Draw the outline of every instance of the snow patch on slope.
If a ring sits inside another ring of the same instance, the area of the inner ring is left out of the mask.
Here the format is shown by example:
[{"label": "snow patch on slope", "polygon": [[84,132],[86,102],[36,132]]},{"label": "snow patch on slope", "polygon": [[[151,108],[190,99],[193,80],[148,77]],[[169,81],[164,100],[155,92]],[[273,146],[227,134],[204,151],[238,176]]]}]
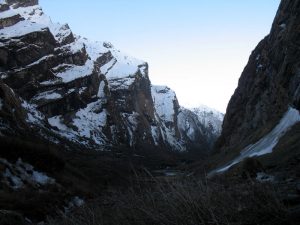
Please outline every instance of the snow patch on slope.
[{"label": "snow patch on slope", "polygon": [[35,124],[38,125],[42,124],[42,122],[44,119],[45,118],[43,114],[38,110],[36,105],[32,104],[27,103],[29,102],[23,101],[22,103],[22,107],[27,110],[27,117],[26,121],[29,123]]},{"label": "snow patch on slope", "polygon": [[[129,137],[129,145],[132,146],[134,145],[136,135],[135,134],[136,131],[138,126],[138,120],[139,114],[136,112],[131,113],[133,114],[127,113],[122,113],[123,120],[125,121],[127,130]],[[137,138],[139,138],[138,136]]]},{"label": "snow patch on slope", "polygon": [[168,122],[174,122],[175,111],[174,106],[174,101],[176,101],[176,96],[175,92],[171,90],[171,89],[165,86],[156,86],[152,85],[151,90],[153,101],[155,105],[155,108],[158,115],[163,121]]},{"label": "snow patch on slope", "polygon": [[96,144],[105,144],[105,138],[101,131],[102,131],[102,128],[106,125],[107,121],[107,114],[106,110],[104,110],[100,112],[96,112],[97,110],[101,110],[102,107],[99,105],[99,101],[95,103],[90,104],[85,108],[78,111],[74,120],[73,121],[73,125],[75,125],[78,129],[78,131],[79,135],[84,137],[93,139],[94,140]]},{"label": "snow patch on slope", "polygon": [[151,134],[154,142],[157,147],[159,144],[159,139],[160,135],[159,130],[157,127],[158,126],[151,126]]},{"label": "snow patch on slope", "polygon": [[227,170],[234,165],[240,162],[244,159],[248,157],[260,156],[265,154],[272,153],[273,149],[277,144],[279,142],[280,138],[284,136],[287,131],[294,125],[299,122],[300,122],[300,115],[298,110],[291,107],[289,107],[288,111],[285,113],[283,117],[278,124],[272,131],[257,142],[248,146],[240,152],[240,155],[235,159],[227,165],[216,170],[211,172],[210,174],[219,173],[223,172]]},{"label": "snow patch on slope", "polygon": [[34,23],[29,21],[20,21],[20,22],[14,25],[9,27],[5,27],[5,28],[0,30],[0,38],[4,39],[8,39],[12,37],[18,37],[23,36],[30,33],[45,30],[43,29],[47,29],[47,26],[39,24]]},{"label": "snow patch on slope", "polygon": [[[81,137],[88,139],[86,140],[91,140],[98,145],[102,145],[106,143],[106,138],[102,131],[103,127],[107,125],[107,113],[105,109],[102,109],[102,100],[97,101],[89,104],[84,108],[79,110],[75,115],[70,125],[68,127],[64,122],[63,117],[59,115],[48,119],[49,124],[54,127],[58,129],[57,133],[64,137],[65,137],[71,141],[80,142]],[[88,144],[88,142],[86,141],[82,143]],[[76,127],[74,130],[74,126]]]},{"label": "snow patch on slope", "polygon": [[120,78],[108,80],[109,82],[109,87],[113,90],[121,90],[128,89],[128,87],[132,85],[134,83],[135,79],[134,77],[126,77],[124,78]]},{"label": "snow patch on slope", "polygon": [[[182,151],[186,150],[182,141],[176,134],[176,120],[175,115],[176,117],[175,107],[177,103],[177,100],[175,92],[169,88],[165,86],[157,86],[151,85],[151,91],[152,97],[154,104],[156,121],[158,121],[160,132],[162,136],[163,141],[171,146],[174,150]],[[152,136],[155,143],[157,140],[157,138],[153,131]],[[152,129],[154,132],[153,128]]]},{"label": "snow patch on slope", "polygon": [[21,21],[14,25],[9,27],[7,27],[1,30],[0,37],[2,38],[19,37],[36,31],[40,31],[48,28],[58,42],[63,42],[64,38],[70,35],[71,31],[67,25],[61,25],[58,23],[52,23],[50,17],[46,16],[43,12],[40,6],[36,5],[37,6],[22,7],[16,8],[10,7],[10,10],[5,11],[1,13],[0,17],[1,19],[8,18],[14,16],[19,15],[25,19],[25,21]]},{"label": "snow patch on slope", "polygon": [[97,97],[102,98],[104,98],[106,96],[105,91],[105,87],[106,85],[104,81],[101,81],[99,87],[97,95]]},{"label": "snow patch on slope", "polygon": [[186,149],[184,141],[181,139],[176,137],[176,132],[174,128],[169,128],[163,123],[160,128],[162,136],[164,142],[169,144],[172,148],[173,150],[182,151],[186,151]]},{"label": "snow patch on slope", "polygon": [[52,100],[59,99],[63,97],[62,95],[53,91],[49,91],[41,93],[40,93],[33,97],[33,100],[39,100],[43,99],[48,100]]},{"label": "snow patch on slope", "polygon": [[76,42],[73,42],[69,44],[64,45],[60,47],[55,48],[55,51],[59,50],[63,52],[69,52],[73,54],[77,54],[75,53],[82,51],[85,47],[85,45],[83,43],[75,41]]},{"label": "snow patch on slope", "polygon": [[[87,60],[85,64],[86,65],[81,66],[73,65],[69,65],[69,69],[68,67],[65,71],[57,73],[56,76],[62,79],[62,82],[67,83],[77,79],[80,78],[88,76],[92,74],[94,69],[94,64],[91,60]],[[53,68],[54,71],[57,68]],[[61,66],[62,65],[58,66],[61,67]]]},{"label": "snow patch on slope", "polygon": [[135,76],[136,74],[139,70],[140,66],[145,64],[145,62],[129,56],[122,53],[118,50],[114,49],[111,49],[111,52],[114,58],[113,61],[114,61],[114,65],[106,72],[106,76],[108,79],[125,78],[131,76]]},{"label": "snow patch on slope", "polygon": [[75,36],[76,38],[75,43],[78,43],[85,46],[87,54],[89,55],[92,61],[96,61],[101,55],[109,51],[109,49],[105,48],[103,42],[100,42],[96,41],[96,42],[88,40],[89,39],[79,36]]},{"label": "snow patch on slope", "polygon": [[55,179],[49,177],[45,174],[41,172],[34,170],[34,167],[31,165],[22,161],[20,158],[13,164],[9,162],[5,159],[0,158],[0,164],[1,164],[6,167],[2,175],[4,180],[1,181],[16,189],[18,189],[24,187],[26,183],[27,184],[38,186],[42,185],[53,184],[55,183]]}]

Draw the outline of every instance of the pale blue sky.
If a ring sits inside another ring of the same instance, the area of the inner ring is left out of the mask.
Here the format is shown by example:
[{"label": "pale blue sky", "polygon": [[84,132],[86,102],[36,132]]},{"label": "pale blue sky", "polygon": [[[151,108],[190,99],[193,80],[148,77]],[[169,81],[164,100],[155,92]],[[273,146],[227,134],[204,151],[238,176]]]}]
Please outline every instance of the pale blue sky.
[{"label": "pale blue sky", "polygon": [[262,38],[268,34],[279,4],[280,0],[87,0],[83,1],[51,0],[39,0],[46,14],[52,18],[53,22],[68,23],[72,29],[74,33],[84,36],[92,40],[109,41],[117,48],[137,58],[143,59],[149,63],[149,75],[153,84],[167,85],[176,91],[180,104],[189,107],[197,106],[202,103],[225,112],[227,104],[237,85],[238,79],[246,63],[251,52]]}]

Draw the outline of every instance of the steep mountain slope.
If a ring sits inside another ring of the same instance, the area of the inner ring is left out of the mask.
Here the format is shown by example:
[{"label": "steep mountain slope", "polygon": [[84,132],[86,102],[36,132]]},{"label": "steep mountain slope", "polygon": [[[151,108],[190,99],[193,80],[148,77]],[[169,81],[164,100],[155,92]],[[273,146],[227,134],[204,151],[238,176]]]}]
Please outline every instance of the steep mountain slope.
[{"label": "steep mountain slope", "polygon": [[264,156],[263,159],[269,158],[263,163],[271,168],[283,167],[296,168],[291,166],[291,162],[295,160],[299,162],[300,152],[299,153],[300,145],[295,140],[300,137],[296,130],[300,120],[299,112],[300,108],[300,53],[299,49],[300,45],[300,1],[285,0],[281,2],[280,6],[274,21],[269,35],[262,40],[251,54],[249,61],[242,74],[237,88],[229,103],[224,120],[222,134],[218,141],[217,148],[221,157],[219,171],[224,171],[247,157],[251,157],[263,155],[273,152],[275,153]]},{"label": "steep mountain slope", "polygon": [[190,132],[187,128],[179,127],[178,116],[183,125],[182,120],[194,120],[195,115],[191,112],[182,114],[174,92],[165,87],[151,86],[148,74],[148,67],[147,63],[124,54],[107,42],[92,42],[84,38],[74,35],[67,24],[62,25],[54,23],[43,12],[36,0],[19,1],[15,0],[2,0],[0,4],[1,8],[0,19],[0,29],[1,113],[2,133],[8,135],[17,135],[31,134],[56,144],[62,143],[73,148],[89,148],[101,150],[123,145],[135,148],[148,148],[170,149],[178,151],[189,150],[191,144],[197,143],[205,152],[211,147],[213,140],[209,138],[212,131],[206,129],[201,124],[193,128],[197,134],[193,139],[185,132]]}]

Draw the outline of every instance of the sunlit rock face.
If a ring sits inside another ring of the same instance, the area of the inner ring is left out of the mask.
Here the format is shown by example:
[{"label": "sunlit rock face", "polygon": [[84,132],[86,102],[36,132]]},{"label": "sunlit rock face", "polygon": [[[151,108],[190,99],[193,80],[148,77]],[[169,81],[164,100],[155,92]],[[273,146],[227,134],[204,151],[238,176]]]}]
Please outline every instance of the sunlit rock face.
[{"label": "sunlit rock face", "polygon": [[[201,151],[208,151],[213,141],[209,139],[206,131],[193,112],[183,113],[178,103],[175,93],[167,87],[152,86],[148,74],[148,63],[126,55],[115,48],[112,44],[105,42],[93,42],[79,36],[74,35],[67,24],[53,23],[48,16],[44,14],[36,0],[21,1],[13,0],[0,0],[0,57],[1,89],[4,94],[0,96],[3,103],[1,111],[6,112],[11,104],[16,105],[14,111],[19,112],[12,120],[8,120],[4,114],[2,116],[7,128],[4,133],[14,133],[12,127],[19,127],[23,129],[32,129],[35,134],[55,143],[73,143],[84,148],[90,148],[100,150],[110,148],[114,146],[126,146],[134,148],[155,148],[179,151],[188,151],[191,145],[195,143],[201,147]],[[197,134],[192,137],[185,132],[192,132],[182,126],[183,122],[196,119],[198,125],[192,128]],[[14,103],[7,103],[8,91],[12,97],[8,98]]]},{"label": "sunlit rock face", "polygon": [[[300,1],[286,0],[288,1],[282,1],[272,26],[271,33],[261,41],[252,53],[246,66],[240,78],[238,86],[229,103],[224,120],[222,133],[217,144],[217,149],[221,154],[226,155],[235,153],[236,156],[243,154],[250,149],[257,151],[263,152],[267,146],[262,147],[261,142],[266,143],[266,137],[275,136],[276,141],[274,148],[281,137],[298,122],[298,117],[300,106],[300,64],[300,16],[299,12],[300,8]],[[258,150],[252,146],[261,146]],[[274,132],[280,130],[283,132]],[[264,151],[269,153],[272,151]]]}]

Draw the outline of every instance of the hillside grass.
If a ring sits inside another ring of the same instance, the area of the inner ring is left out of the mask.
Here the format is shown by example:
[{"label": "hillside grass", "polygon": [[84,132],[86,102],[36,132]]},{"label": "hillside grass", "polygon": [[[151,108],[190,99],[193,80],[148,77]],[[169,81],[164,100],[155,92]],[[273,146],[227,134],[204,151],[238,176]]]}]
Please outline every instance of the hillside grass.
[{"label": "hillside grass", "polygon": [[100,198],[69,214],[61,213],[57,218],[48,218],[47,225],[152,225],[199,225],[197,224],[209,225],[213,224],[218,225],[248,225],[259,224],[281,225],[297,224],[289,216],[288,211],[282,202],[279,201],[276,196],[276,189],[269,185],[263,185],[249,180],[249,181],[242,184],[228,184],[205,181],[200,181],[193,178],[177,179],[160,179],[152,178],[147,180],[148,184],[143,182],[136,186],[124,191],[112,191]]}]

